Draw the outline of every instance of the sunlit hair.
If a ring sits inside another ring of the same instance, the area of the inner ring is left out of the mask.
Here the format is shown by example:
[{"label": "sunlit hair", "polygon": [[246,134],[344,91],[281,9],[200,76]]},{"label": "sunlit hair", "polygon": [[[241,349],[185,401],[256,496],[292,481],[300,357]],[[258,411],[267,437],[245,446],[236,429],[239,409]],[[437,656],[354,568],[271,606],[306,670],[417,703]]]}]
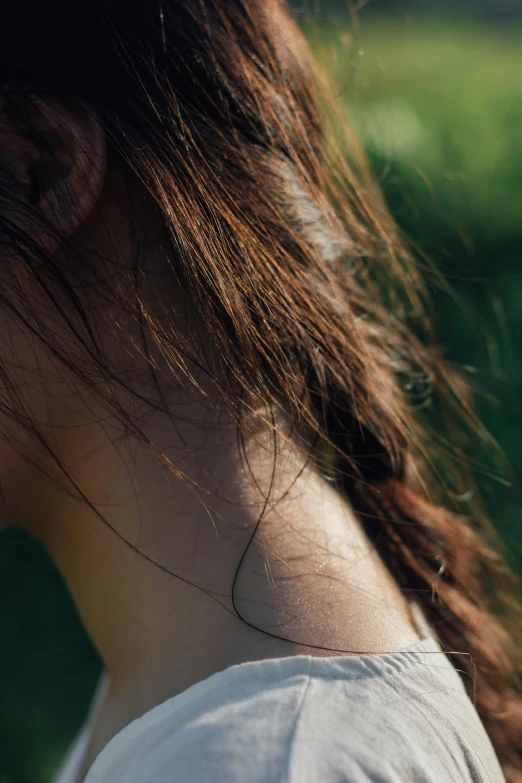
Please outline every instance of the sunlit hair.
[{"label": "sunlit hair", "polygon": [[[6,110],[21,122],[31,95],[49,95],[66,102],[79,101],[97,116],[109,139],[111,162],[127,173],[129,183],[139,181],[170,235],[166,250],[174,286],[182,288],[213,342],[212,368],[196,337],[147,301],[139,231],[132,269],[121,270],[111,258],[102,270],[71,249],[67,259],[42,257],[6,217],[0,225],[2,247],[9,248],[9,265],[2,260],[0,303],[115,415],[132,435],[144,436],[114,388],[141,394],[107,356],[91,303],[117,304],[139,328],[144,356],[162,355],[176,377],[190,383],[189,363],[202,364],[224,399],[236,405],[240,435],[259,403],[267,410],[286,412],[310,457],[349,500],[401,588],[419,602],[442,644],[459,670],[491,738],[509,782],[522,781],[522,703],[515,690],[521,663],[512,634],[521,624],[508,569],[498,551],[492,530],[470,504],[457,506],[455,497],[469,487],[459,453],[450,454],[447,440],[433,430],[418,401],[431,400],[449,424],[455,446],[464,450],[477,425],[461,381],[439,355],[428,324],[425,291],[416,263],[390,217],[357,143],[341,120],[299,30],[280,0],[112,0],[68,3],[4,0],[0,14],[0,74]],[[14,251],[47,305],[45,319],[9,276]],[[3,366],[2,410],[42,438],[35,423],[23,417]],[[14,201],[11,187],[0,192],[0,212]],[[139,204],[134,204],[135,226],[139,227]]]}]

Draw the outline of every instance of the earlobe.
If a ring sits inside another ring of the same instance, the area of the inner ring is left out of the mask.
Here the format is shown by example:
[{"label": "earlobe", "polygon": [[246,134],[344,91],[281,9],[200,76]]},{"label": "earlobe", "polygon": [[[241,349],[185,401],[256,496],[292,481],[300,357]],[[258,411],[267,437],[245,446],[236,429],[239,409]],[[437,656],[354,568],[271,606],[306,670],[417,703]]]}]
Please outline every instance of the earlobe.
[{"label": "earlobe", "polygon": [[82,104],[77,103],[69,105],[31,97],[16,101],[6,99],[1,103],[0,144],[3,202],[6,215],[13,224],[30,236],[33,246],[38,246],[47,254],[54,253],[61,241],[72,234],[86,220],[100,196],[105,174],[107,154],[105,132],[93,114]]},{"label": "earlobe", "polygon": [[85,108],[71,109],[37,100],[36,107],[44,122],[44,127],[39,130],[45,135],[46,147],[32,173],[32,196],[39,199],[38,205],[46,219],[59,235],[70,235],[88,216],[94,207],[102,189],[106,166],[106,136],[98,121]]}]

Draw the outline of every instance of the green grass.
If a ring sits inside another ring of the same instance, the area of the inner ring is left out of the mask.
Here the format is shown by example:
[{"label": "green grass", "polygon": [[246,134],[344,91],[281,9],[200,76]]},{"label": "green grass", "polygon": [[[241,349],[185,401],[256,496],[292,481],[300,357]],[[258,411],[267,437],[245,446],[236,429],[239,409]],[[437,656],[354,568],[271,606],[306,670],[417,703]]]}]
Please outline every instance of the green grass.
[{"label": "green grass", "polygon": [[[504,539],[513,567],[522,573],[522,551],[519,520],[522,502],[519,485],[522,455],[522,28],[484,26],[461,19],[399,19],[399,14],[393,19],[363,19],[356,31],[348,18],[336,25],[311,28],[308,32],[318,59],[327,67],[341,105],[354,123],[399,224],[436,260],[454,288],[456,302],[440,293],[434,294],[442,346],[449,359],[470,369],[472,386],[478,390],[477,405],[487,428],[498,441],[511,465],[496,481],[477,475],[490,513]],[[502,482],[507,478],[513,484],[508,490]]]},{"label": "green grass", "polygon": [[522,189],[519,182],[522,169],[522,30],[492,29],[453,20],[449,23],[434,19],[414,22],[361,22],[361,28],[355,35],[347,20],[344,29],[323,27],[309,33],[318,59],[326,65],[336,85],[341,104],[353,119],[368,150],[387,161],[392,161],[404,167],[408,186],[423,191],[429,199],[436,190],[438,204],[457,209],[460,220],[468,226],[479,226],[494,236],[519,231],[522,212]]}]

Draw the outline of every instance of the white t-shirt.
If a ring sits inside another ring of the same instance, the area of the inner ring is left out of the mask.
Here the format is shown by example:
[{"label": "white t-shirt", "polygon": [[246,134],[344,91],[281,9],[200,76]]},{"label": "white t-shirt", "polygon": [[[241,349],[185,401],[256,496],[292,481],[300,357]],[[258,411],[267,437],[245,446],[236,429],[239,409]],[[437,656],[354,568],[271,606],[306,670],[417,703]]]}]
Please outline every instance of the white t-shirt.
[{"label": "white t-shirt", "polygon": [[[506,783],[492,745],[455,669],[434,638],[430,636],[400,651],[381,655],[324,657],[300,656],[249,662],[231,667],[213,675],[154,708],[124,728],[104,748],[89,771],[86,783]],[[62,773],[54,783],[69,783],[77,773],[88,737],[88,725],[67,758]]]}]

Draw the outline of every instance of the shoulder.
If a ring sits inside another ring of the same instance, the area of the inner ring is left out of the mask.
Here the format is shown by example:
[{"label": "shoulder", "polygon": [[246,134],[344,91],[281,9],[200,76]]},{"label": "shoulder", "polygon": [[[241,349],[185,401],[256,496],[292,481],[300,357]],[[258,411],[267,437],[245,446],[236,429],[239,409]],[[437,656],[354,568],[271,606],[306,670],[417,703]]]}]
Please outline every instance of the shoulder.
[{"label": "shoulder", "polygon": [[[181,783],[275,783],[282,780],[291,783],[406,783],[420,780],[431,783],[442,780],[483,781],[486,769],[492,781],[503,781],[487,737],[454,669],[435,643],[431,662],[425,642],[408,648],[416,651],[375,657],[315,658],[304,656],[243,664],[221,672],[158,707],[122,731],[101,754],[88,776],[86,783],[170,783],[174,778]],[[478,741],[483,757],[470,760],[466,742],[472,749]],[[468,733],[467,740],[462,731],[462,720]]]}]

